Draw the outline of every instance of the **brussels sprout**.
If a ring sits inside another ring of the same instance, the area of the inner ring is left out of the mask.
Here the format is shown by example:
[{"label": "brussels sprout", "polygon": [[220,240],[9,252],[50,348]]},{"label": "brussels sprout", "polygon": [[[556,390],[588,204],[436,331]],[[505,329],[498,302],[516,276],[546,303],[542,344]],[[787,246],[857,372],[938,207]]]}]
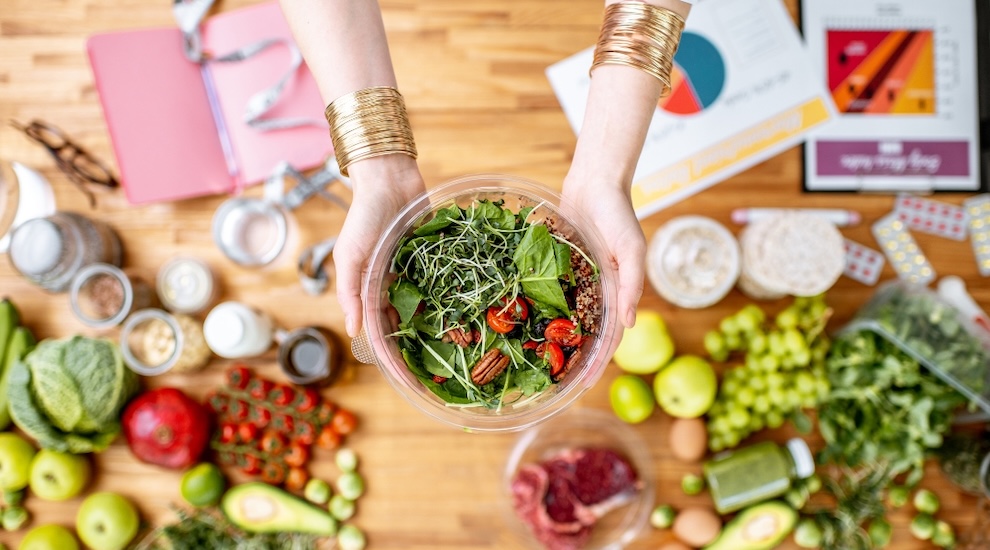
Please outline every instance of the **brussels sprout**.
[{"label": "brussels sprout", "polygon": [[913,536],[920,540],[927,540],[931,539],[935,532],[936,526],[936,521],[930,514],[922,513],[914,517],[910,524],[910,530]]},{"label": "brussels sprout", "polygon": [[687,495],[696,495],[702,492],[704,488],[704,480],[700,477],[694,474],[686,474],[682,479],[682,491]]},{"label": "brussels sprout", "polygon": [[668,505],[660,505],[655,508],[651,514],[650,518],[650,522],[652,526],[658,529],[667,529],[671,527],[676,516],[676,513],[672,506]]},{"label": "brussels sprout", "polygon": [[933,515],[938,512],[940,505],[938,497],[932,492],[926,489],[921,489],[915,493],[913,501],[914,506],[919,512]]},{"label": "brussels sprout", "polygon": [[805,518],[800,521],[797,526],[794,533],[794,540],[797,545],[802,548],[819,548],[823,539],[823,534],[821,528],[813,519]]}]

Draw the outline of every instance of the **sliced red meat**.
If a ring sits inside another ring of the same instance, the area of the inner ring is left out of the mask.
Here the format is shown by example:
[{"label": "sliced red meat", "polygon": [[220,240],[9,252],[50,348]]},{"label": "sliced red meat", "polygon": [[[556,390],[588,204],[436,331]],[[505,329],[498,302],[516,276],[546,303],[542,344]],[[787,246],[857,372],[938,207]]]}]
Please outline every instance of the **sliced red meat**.
[{"label": "sliced red meat", "polygon": [[578,457],[574,470],[576,474],[573,483],[574,492],[580,502],[587,505],[597,504],[621,493],[636,490],[638,486],[638,477],[636,471],[627,459],[613,450],[607,449],[588,449]]}]

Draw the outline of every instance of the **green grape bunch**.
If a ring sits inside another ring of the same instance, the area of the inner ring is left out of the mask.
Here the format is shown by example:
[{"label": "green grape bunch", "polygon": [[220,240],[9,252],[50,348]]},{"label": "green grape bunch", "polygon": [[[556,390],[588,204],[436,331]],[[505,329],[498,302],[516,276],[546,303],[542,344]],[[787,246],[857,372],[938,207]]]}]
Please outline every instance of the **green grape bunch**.
[{"label": "green grape bunch", "polygon": [[789,306],[776,315],[771,324],[762,308],[750,303],[734,314],[722,319],[717,330],[709,331],[704,338],[704,348],[713,361],[723,363],[740,357],[741,364],[726,370],[715,402],[708,414],[709,449],[714,452],[735,447],[748,435],[766,428],[778,428],[799,409],[816,407],[828,395],[829,385],[825,368],[825,360],[830,343],[823,330],[831,314],[822,295],[812,297],[799,297]]}]

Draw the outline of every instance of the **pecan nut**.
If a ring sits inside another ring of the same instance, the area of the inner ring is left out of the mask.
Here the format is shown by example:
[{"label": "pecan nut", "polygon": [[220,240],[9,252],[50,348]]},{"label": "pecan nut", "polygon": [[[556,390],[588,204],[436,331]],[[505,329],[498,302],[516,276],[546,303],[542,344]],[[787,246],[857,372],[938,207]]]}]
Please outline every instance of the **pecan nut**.
[{"label": "pecan nut", "polygon": [[441,341],[445,342],[452,342],[463,348],[467,348],[474,340],[473,331],[470,332],[466,331],[460,327],[454,327],[447,330],[442,336]]},{"label": "pecan nut", "polygon": [[484,385],[489,383],[493,380],[502,372],[506,369],[510,361],[510,357],[502,355],[501,351],[497,349],[491,349],[485,354],[471,370],[471,378],[474,383],[478,385]]},{"label": "pecan nut", "polygon": [[580,359],[582,354],[580,349],[576,349],[568,358],[558,373],[552,373],[553,382],[560,382],[566,375],[576,364]]}]

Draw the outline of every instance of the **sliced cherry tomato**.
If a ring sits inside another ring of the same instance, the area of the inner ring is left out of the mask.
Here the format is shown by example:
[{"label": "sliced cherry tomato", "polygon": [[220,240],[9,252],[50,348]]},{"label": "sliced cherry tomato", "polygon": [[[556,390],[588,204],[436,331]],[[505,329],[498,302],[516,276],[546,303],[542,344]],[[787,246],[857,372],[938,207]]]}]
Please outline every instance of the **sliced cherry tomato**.
[{"label": "sliced cherry tomato", "polygon": [[324,449],[332,450],[338,448],[341,442],[341,435],[336,432],[329,426],[322,427],[322,429],[316,442],[316,445]]},{"label": "sliced cherry tomato", "polygon": [[243,365],[237,365],[229,370],[227,373],[227,382],[228,386],[235,389],[242,390],[246,388],[253,377],[251,371]]},{"label": "sliced cherry tomato", "polygon": [[273,430],[269,430],[264,433],[260,442],[260,449],[264,452],[270,455],[279,455],[286,447],[287,441],[285,435]]},{"label": "sliced cherry tomato", "polygon": [[500,334],[506,334],[512,331],[516,325],[520,324],[528,318],[528,307],[525,301],[518,297],[511,299],[507,297],[502,297],[502,305],[489,307],[486,313],[486,318],[489,326],[494,331]]},{"label": "sliced cherry tomato", "polygon": [[302,490],[305,486],[309,478],[309,475],[305,469],[298,467],[291,467],[285,481],[285,487],[290,490],[297,491]]},{"label": "sliced cherry tomato", "polygon": [[344,409],[339,409],[335,414],[331,422],[331,428],[340,435],[347,435],[355,430],[357,423],[357,419],[353,413]]},{"label": "sliced cherry tomato", "polygon": [[294,467],[300,467],[304,465],[308,462],[310,453],[308,447],[299,442],[295,442],[289,445],[283,457],[283,459],[287,465]]},{"label": "sliced cherry tomato", "polygon": [[237,431],[239,440],[243,443],[252,443],[256,441],[259,434],[259,430],[254,424],[248,423],[243,423],[238,426]]},{"label": "sliced cherry tomato", "polygon": [[310,445],[315,441],[317,434],[316,429],[312,422],[305,420],[301,420],[296,423],[293,436],[295,440],[305,445]]},{"label": "sliced cherry tomato", "polygon": [[256,456],[251,454],[242,455],[239,461],[241,468],[244,473],[252,476],[260,473],[262,467],[260,459]]},{"label": "sliced cherry tomato", "polygon": [[281,407],[285,407],[292,403],[295,398],[295,392],[291,387],[279,384],[268,394],[268,400],[276,406]]},{"label": "sliced cherry tomato", "polygon": [[515,326],[512,322],[504,318],[500,313],[500,308],[495,306],[488,308],[486,316],[487,322],[490,328],[497,333],[502,334],[506,334],[512,331]]},{"label": "sliced cherry tomato", "polygon": [[270,461],[265,464],[261,473],[261,479],[265,482],[274,485],[280,485],[286,480],[287,472],[285,465],[279,462],[274,462]]},{"label": "sliced cherry tomato", "polygon": [[522,349],[527,350],[535,350],[539,347],[539,343],[533,340],[529,340],[522,344]]},{"label": "sliced cherry tomato", "polygon": [[564,347],[571,347],[579,345],[582,339],[582,335],[576,325],[568,319],[562,318],[551,320],[544,332],[545,338],[549,341]]},{"label": "sliced cherry tomato", "polygon": [[299,393],[297,400],[296,410],[301,413],[306,413],[315,409],[320,403],[321,398],[319,392],[313,388],[304,388],[302,392]]},{"label": "sliced cherry tomato", "polygon": [[432,381],[437,384],[442,384],[448,380],[448,378],[438,375],[433,375],[432,377]]},{"label": "sliced cherry tomato", "polygon": [[274,386],[273,382],[260,378],[255,378],[249,382],[247,390],[254,399],[261,400],[265,400]]},{"label": "sliced cherry tomato", "polygon": [[544,359],[550,365],[550,371],[552,376],[560,373],[563,369],[565,361],[564,353],[558,344],[551,342],[545,342],[538,347],[537,351],[537,355]]}]

